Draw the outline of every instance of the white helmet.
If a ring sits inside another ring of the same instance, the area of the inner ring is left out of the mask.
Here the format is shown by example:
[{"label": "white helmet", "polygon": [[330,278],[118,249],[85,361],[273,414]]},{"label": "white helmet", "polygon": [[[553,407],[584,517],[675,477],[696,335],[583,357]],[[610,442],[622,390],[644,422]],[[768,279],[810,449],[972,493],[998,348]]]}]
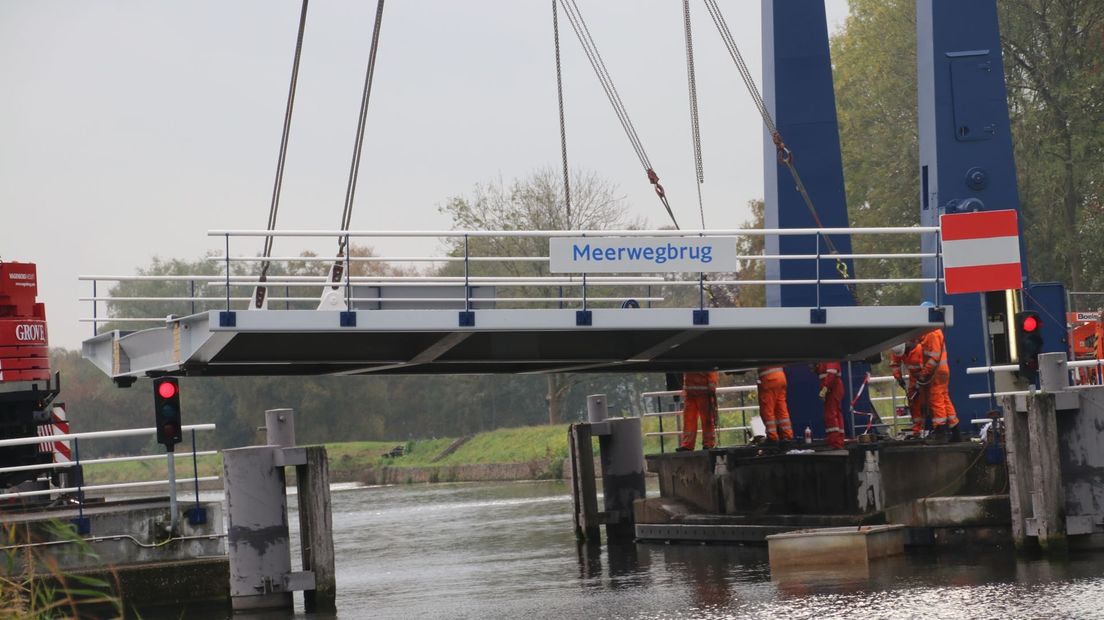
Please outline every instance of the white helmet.
[{"label": "white helmet", "polygon": [[892,347],[892,352],[898,356],[904,355],[906,347],[905,343],[900,343]]}]

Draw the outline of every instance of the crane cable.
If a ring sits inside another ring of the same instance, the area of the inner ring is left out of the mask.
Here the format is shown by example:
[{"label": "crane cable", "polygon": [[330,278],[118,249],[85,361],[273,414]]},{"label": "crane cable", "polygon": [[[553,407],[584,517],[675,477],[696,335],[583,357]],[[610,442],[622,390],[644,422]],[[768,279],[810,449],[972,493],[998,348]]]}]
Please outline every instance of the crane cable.
[{"label": "crane cable", "polygon": [[[348,231],[350,225],[360,165],[367,115],[374,75],[385,0],[378,0],[369,58],[367,66],[354,148],[341,223],[339,230]],[[330,272],[329,282],[334,285],[342,280],[345,266],[341,260],[345,255],[347,238],[343,236],[339,239],[337,258]]]},{"label": "crane cable", "polygon": [[697,183],[697,193],[702,230],[706,228],[702,196],[702,185],[704,181],[704,173],[700,129],[700,122],[696,83],[696,76],[693,47],[690,7],[690,0],[683,0],[684,29],[687,64],[687,71],[690,113],[691,133]]},{"label": "crane cable", "polygon": [[[818,228],[825,228],[804,183],[795,167],[793,154],[786,145],[768,108],[761,95],[725,20],[716,0],[704,0],[713,21],[732,58],[751,97],[759,112],[776,148],[779,163],[787,167],[798,191]],[[836,257],[836,269],[842,279],[846,280],[851,278],[847,264],[841,259]],[[830,236],[823,235],[830,254],[835,255],[839,254]],[[847,285],[852,297],[856,296],[852,285]]]},{"label": "crane cable", "polygon": [[[268,221],[267,230],[271,231],[275,230],[284,173],[290,128],[292,117],[306,21],[309,0],[303,0],[297,34],[297,39],[286,107],[281,140]],[[264,244],[262,265],[259,280],[262,284],[255,289],[253,303],[255,308],[263,308],[267,291],[263,284],[267,279],[274,237],[266,235]]]},{"label": "crane cable", "polygon": [[557,0],[551,0],[552,9],[557,87],[559,110],[559,120],[563,173],[564,195],[566,218],[565,229],[572,229],[571,206],[571,196],[568,157],[566,131],[565,114],[561,60],[560,33],[559,35]]},{"label": "crane cable", "polygon": [[[702,190],[702,185],[704,181],[704,170],[701,143],[699,108],[698,104],[690,6],[690,0],[683,0],[684,31],[687,63],[687,79],[689,98],[691,136],[695,166],[697,194],[701,226],[702,230],[706,228]],[[711,307],[717,307],[718,299],[711,284],[706,284],[707,278],[704,273],[699,273],[699,281],[702,298],[699,303],[704,310],[707,295]]]},{"label": "crane cable", "polygon": [[652,166],[643,145],[594,41],[587,25],[575,0],[559,0],[580,43],[630,142],[632,147],[645,170],[648,179],[662,203],[676,229],[680,229],[663,187],[659,181],[659,177]]}]

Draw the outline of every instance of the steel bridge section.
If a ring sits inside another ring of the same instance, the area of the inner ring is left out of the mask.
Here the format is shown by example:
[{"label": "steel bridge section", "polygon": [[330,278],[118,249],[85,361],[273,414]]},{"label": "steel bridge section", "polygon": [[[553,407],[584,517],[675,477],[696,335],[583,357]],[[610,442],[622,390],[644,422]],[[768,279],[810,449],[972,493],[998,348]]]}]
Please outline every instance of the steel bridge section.
[{"label": "steel bridge section", "polygon": [[168,320],[165,326],[133,332],[111,331],[84,341],[83,355],[115,380],[164,375],[207,376],[417,374],[507,374],[560,372],[680,372],[689,370],[750,368],[770,364],[791,364],[826,359],[861,360],[909,337],[953,323],[953,308],[946,308],[940,323],[925,307],[827,307],[824,323],[813,323],[811,308],[710,308],[707,325],[695,325],[694,309],[593,309],[591,326],[579,326],[575,309],[476,310],[473,327],[459,327],[457,310],[358,310],[354,326],[342,327],[342,312],[309,310],[236,311],[234,326],[221,326],[219,310]]}]

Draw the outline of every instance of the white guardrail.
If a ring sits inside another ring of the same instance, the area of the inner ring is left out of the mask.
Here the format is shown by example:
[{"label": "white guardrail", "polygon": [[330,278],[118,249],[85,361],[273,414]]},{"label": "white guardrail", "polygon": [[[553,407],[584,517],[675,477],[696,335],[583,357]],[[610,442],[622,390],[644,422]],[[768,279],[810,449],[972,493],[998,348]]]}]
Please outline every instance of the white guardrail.
[{"label": "white guardrail", "polygon": [[[940,283],[940,278],[840,278],[834,267],[822,266],[825,261],[939,260],[941,254],[919,252],[830,254],[826,236],[900,235],[914,237],[918,249],[924,236],[935,237],[938,248],[938,227],[892,228],[768,229],[699,230],[523,231],[455,231],[213,230],[207,236],[224,238],[225,252],[208,260],[221,266],[221,274],[173,275],[83,275],[79,279],[92,282],[92,295],[79,298],[92,305],[92,316],[79,319],[96,327],[105,323],[165,323],[165,316],[135,316],[119,304],[172,303],[172,314],[194,314],[200,311],[245,308],[255,287],[265,285],[271,309],[316,309],[322,289],[341,289],[348,304],[455,304],[470,311],[473,305],[493,304],[497,307],[616,307],[631,301],[654,308],[673,303],[698,305],[706,287],[778,286],[820,285],[887,285]],[[709,280],[697,272],[672,273],[670,269],[618,274],[547,274],[552,262],[548,245],[557,238],[583,238],[594,243],[618,239],[626,244],[648,237],[696,242],[723,239],[732,248],[724,258],[735,266]],[[348,247],[353,240],[426,239],[444,248],[441,255],[377,256],[277,256],[268,258],[231,251],[231,240],[268,238],[329,238]],[[816,261],[816,278],[801,280],[758,279],[750,280],[730,279],[738,263],[784,260]],[[738,237],[808,236],[810,246],[805,254],[777,255],[738,255],[734,248]],[[128,282],[154,282],[164,284],[157,293],[144,295],[100,295],[100,283],[109,283],[115,289]],[[403,287],[438,288],[442,294],[394,294]],[[343,276],[334,284],[326,276],[327,265],[344,264]],[[368,287],[388,287],[390,296],[371,296]],[[266,260],[273,266],[262,283],[259,264]],[[109,304],[108,313],[120,317],[104,316],[100,304]],[[518,249],[514,253],[492,250],[504,246]]]},{"label": "white guardrail", "polygon": [[[95,464],[163,460],[168,460],[169,454],[141,455],[80,460],[80,442],[98,439],[155,435],[157,430],[153,427],[52,435],[44,437],[35,436],[0,440],[0,447],[41,444],[47,445],[60,442],[72,442],[73,461],[34,465],[14,466],[0,468],[0,473],[30,471],[55,471]],[[75,494],[79,506],[83,508],[84,495],[89,492],[96,492],[169,486],[170,479],[91,485],[86,485],[82,482],[76,486],[38,490],[0,493],[0,501],[39,496]],[[218,476],[198,477],[197,457],[219,454],[218,451],[195,451],[195,434],[199,432],[216,430],[216,424],[182,425],[182,433],[190,432],[193,450],[186,452],[176,452],[176,456],[191,457],[194,474],[193,478],[175,479],[176,484],[194,485],[198,504],[198,483],[220,480]],[[78,482],[83,477],[77,476]]]},{"label": "white guardrail", "polygon": [[[1104,359],[1070,361],[1066,363],[1069,373],[1069,385],[1067,389],[1072,390],[1094,388],[1104,385]],[[990,375],[990,392],[976,393],[969,394],[970,399],[977,400],[1008,396],[1022,396],[1033,393],[1029,390],[997,391],[992,387],[994,383],[993,376],[998,373],[1011,373],[1019,370],[1019,364],[976,367],[971,367],[966,370],[968,375]],[[1095,369],[1093,377],[1096,383],[1088,384],[1078,384],[1078,377],[1075,373],[1078,369]]]},{"label": "white guardrail", "polygon": [[[655,391],[641,394],[645,404],[644,418],[656,418],[659,422],[659,431],[644,432],[644,437],[660,437],[662,452],[664,449],[663,438],[681,436],[683,410],[675,409],[664,411],[649,411],[648,402],[655,402],[655,409],[659,409],[663,398],[681,397],[683,391]],[[740,394],[746,402],[746,394],[757,394],[752,404],[745,404],[738,406],[718,407],[718,413],[740,413],[743,420],[743,425],[717,428],[716,433],[746,432],[753,431],[753,426],[747,417],[748,412],[758,412],[757,385],[742,385],[717,388],[718,400]],[[898,420],[912,420],[909,415],[897,416],[898,403],[907,407],[907,398],[892,376],[870,377],[868,386],[889,385],[890,395],[878,396],[869,395],[871,403],[890,402],[894,415],[879,416],[884,422],[871,426],[892,428],[892,433],[896,435],[900,426]],[[663,418],[676,417],[676,431],[663,431]],[[855,415],[867,415],[866,413],[851,411],[853,436],[856,429],[863,425],[856,425]],[[795,436],[800,434],[800,429],[794,429]]]}]

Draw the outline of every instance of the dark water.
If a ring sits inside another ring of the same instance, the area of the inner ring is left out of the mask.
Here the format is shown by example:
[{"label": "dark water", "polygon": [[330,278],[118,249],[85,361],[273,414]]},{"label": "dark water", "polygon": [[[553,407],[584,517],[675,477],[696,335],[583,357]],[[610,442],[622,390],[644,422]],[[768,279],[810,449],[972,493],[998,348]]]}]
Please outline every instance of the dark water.
[{"label": "dark water", "polygon": [[870,574],[807,575],[772,580],[765,548],[691,545],[634,545],[580,550],[573,539],[569,490],[561,483],[507,483],[383,487],[336,491],[333,496],[338,585],[338,618],[529,618],[533,619],[720,618],[1104,618],[1104,555],[1075,555],[1067,562],[1018,559],[1008,550],[914,554],[874,564]]}]

